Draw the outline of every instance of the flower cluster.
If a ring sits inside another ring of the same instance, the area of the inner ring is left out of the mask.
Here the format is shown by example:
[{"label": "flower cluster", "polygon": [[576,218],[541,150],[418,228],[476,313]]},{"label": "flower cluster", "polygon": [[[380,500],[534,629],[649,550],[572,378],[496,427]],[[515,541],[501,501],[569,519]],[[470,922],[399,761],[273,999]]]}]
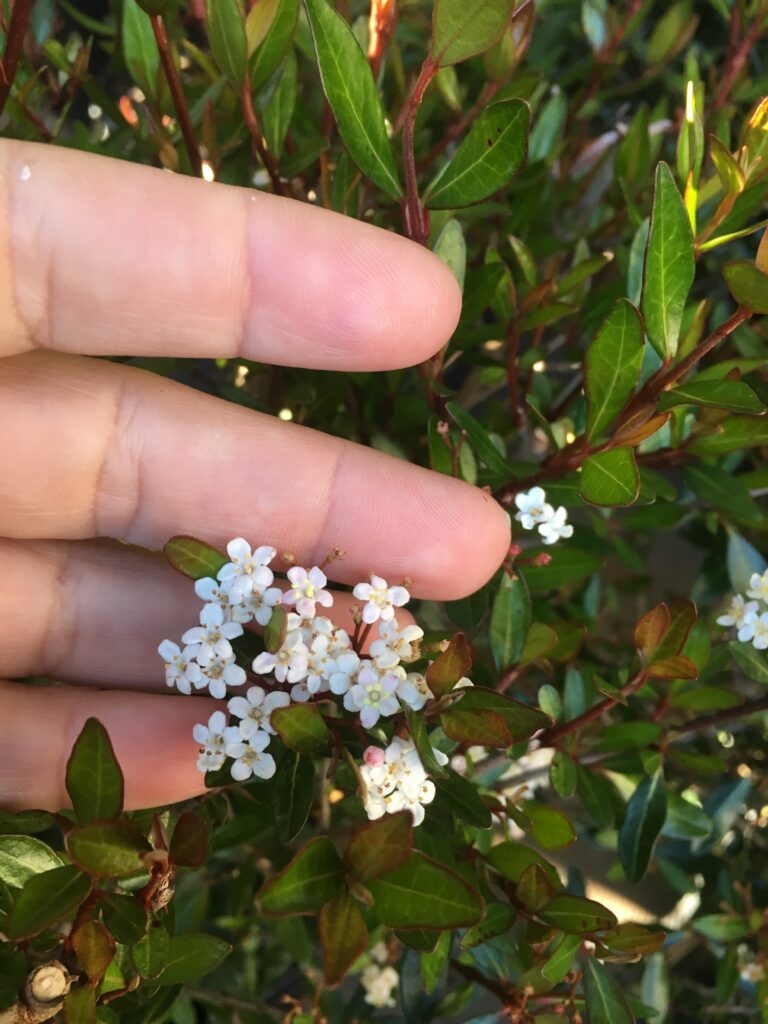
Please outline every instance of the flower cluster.
[{"label": "flower cluster", "polygon": [[751,643],[756,650],[768,650],[768,612],[765,608],[768,603],[768,569],[761,574],[757,573],[752,574],[746,595],[738,594],[733,595],[729,607],[717,619],[718,624],[725,627],[736,627],[739,641]]},{"label": "flower cluster", "polygon": [[399,975],[396,969],[388,964],[389,952],[385,943],[379,941],[370,949],[370,954],[375,962],[364,968],[360,977],[361,983],[366,993],[365,1000],[368,1005],[378,1008],[392,1008],[397,1004],[393,994],[399,984]]},{"label": "flower cluster", "polygon": [[[420,659],[423,630],[415,624],[400,626],[394,613],[411,599],[404,586],[391,586],[378,575],[356,585],[353,592],[359,603],[354,637],[320,612],[334,604],[323,569],[294,566],[287,571],[286,590],[276,585],[271,563],[276,556],[275,548],[264,546],[253,549],[239,537],[227,545],[228,560],[214,578],[198,579],[194,587],[203,604],[198,625],[183,633],[180,645],[165,639],[157,649],[165,662],[167,684],[185,694],[204,689],[215,699],[227,699],[228,717],[221,709],[213,713],[206,724],[198,724],[192,733],[200,749],[197,765],[201,772],[218,771],[230,758],[232,778],[242,782],[254,777],[269,780],[276,772],[276,761],[267,749],[276,732],[270,720],[274,710],[319,699],[338,699],[345,710],[357,716],[362,729],[370,729],[407,707],[417,712],[433,697],[423,673],[409,670],[410,664]],[[409,808],[417,825],[424,819],[424,806],[434,798],[434,791],[414,747],[397,738],[385,750],[369,747],[361,771],[367,787],[365,806],[370,818],[405,808]],[[250,622],[266,628],[272,621],[277,609],[281,609],[282,632],[273,645],[248,661],[247,668],[238,663],[238,642]],[[229,690],[244,687],[249,676],[263,678],[264,686],[252,685],[233,696]],[[458,685],[472,685],[465,678]]]},{"label": "flower cluster", "polygon": [[515,517],[526,530],[537,529],[545,544],[550,545],[555,543],[562,538],[570,538],[573,534],[573,526],[567,523],[567,510],[562,505],[555,509],[551,504],[547,503],[546,494],[543,488],[536,486],[525,492],[518,493],[515,497],[515,503],[518,510]]}]

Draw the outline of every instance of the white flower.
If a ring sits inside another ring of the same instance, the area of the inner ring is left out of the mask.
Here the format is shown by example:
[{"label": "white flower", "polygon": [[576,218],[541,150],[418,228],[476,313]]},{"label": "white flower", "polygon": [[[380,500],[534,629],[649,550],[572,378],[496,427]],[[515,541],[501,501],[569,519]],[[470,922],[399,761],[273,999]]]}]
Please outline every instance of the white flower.
[{"label": "white flower", "polygon": [[243,685],[247,678],[245,670],[236,664],[234,653],[228,657],[216,655],[208,662],[201,666],[201,678],[195,685],[198,690],[207,687],[211,696],[217,699],[224,699],[227,694],[227,687],[235,687]]},{"label": "white flower", "polygon": [[399,682],[398,677],[391,673],[380,675],[368,662],[359,671],[356,682],[344,696],[344,705],[347,710],[360,712],[360,723],[365,728],[372,728],[381,716],[388,717],[398,712],[400,708],[396,693]]},{"label": "white flower", "polygon": [[424,637],[423,629],[415,625],[409,625],[400,630],[396,618],[389,621],[379,621],[379,628],[380,638],[372,642],[370,646],[370,654],[377,666],[384,670],[394,668],[401,661],[411,661],[418,656],[418,651],[414,651],[414,645]]},{"label": "white flower", "polygon": [[263,652],[253,661],[253,670],[258,674],[266,674],[273,673],[278,682],[298,683],[305,679],[307,674],[309,652],[298,631],[287,632],[282,645],[276,653]]},{"label": "white flower", "polygon": [[389,951],[385,942],[380,941],[370,948],[369,954],[375,961],[381,965],[383,965],[387,963],[389,959]]},{"label": "white flower", "polygon": [[270,736],[265,732],[259,730],[250,735],[248,739],[244,741],[237,728],[226,729],[226,754],[235,760],[231,770],[232,778],[242,783],[253,775],[263,779],[268,779],[274,776],[276,769],[276,765],[273,756],[264,752],[270,741]]},{"label": "white flower", "polygon": [[726,627],[733,626],[740,627],[743,623],[746,615],[757,611],[759,606],[757,601],[746,602],[744,596],[740,594],[735,594],[732,598],[729,606],[724,613],[717,618],[717,624]]},{"label": "white flower", "polygon": [[304,619],[314,618],[317,603],[329,608],[333,603],[333,598],[330,592],[324,589],[327,583],[327,577],[318,567],[314,567],[308,571],[303,568],[296,566],[288,570],[287,577],[293,587],[283,595],[283,603],[287,605],[295,605],[298,614]]},{"label": "white flower", "polygon": [[312,695],[309,690],[306,682],[302,681],[293,685],[290,692],[290,700],[295,703],[306,703],[311,699]]},{"label": "white flower", "polygon": [[273,608],[281,604],[283,593],[278,587],[263,588],[255,586],[252,590],[244,595],[241,601],[231,607],[230,614],[233,621],[241,623],[246,623],[254,620],[263,627],[268,624],[272,616]]},{"label": "white flower", "polygon": [[[377,748],[368,747],[360,770],[365,786],[365,811],[372,821],[388,813],[394,813],[403,809],[410,809],[415,825],[421,824],[424,818],[424,805],[432,801],[435,795],[434,785],[428,778],[414,745],[396,737],[384,752],[379,753]],[[434,750],[434,756],[440,765],[447,764],[448,758],[444,753]]]},{"label": "white flower", "polygon": [[245,697],[239,696],[233,697],[228,703],[228,708],[231,714],[237,718],[241,719],[239,731],[242,738],[247,739],[254,733],[261,730],[273,735],[275,731],[270,722],[270,717],[273,710],[278,707],[284,707],[290,705],[290,699],[287,693],[281,691],[277,691],[267,694],[261,686],[252,686],[247,691]]},{"label": "white flower", "polygon": [[329,680],[335,666],[334,660],[331,656],[329,650],[330,642],[327,634],[319,633],[311,642],[309,653],[306,686],[311,695],[329,689]]},{"label": "white flower", "polygon": [[751,641],[754,648],[758,650],[764,650],[768,649],[768,611],[758,616],[754,611],[746,615],[742,624],[738,631],[738,639],[743,642]]},{"label": "white flower", "polygon": [[475,686],[473,682],[470,678],[465,676],[460,678],[458,682],[455,685],[454,689],[461,689]]},{"label": "white flower", "polygon": [[768,603],[768,568],[761,574],[753,573],[750,579],[750,585],[747,591],[747,597],[754,598]]},{"label": "white flower", "polygon": [[233,655],[231,640],[243,634],[243,626],[235,622],[224,622],[224,612],[218,604],[206,604],[200,614],[201,625],[187,630],[182,637],[183,642],[195,647],[195,657],[199,664],[203,665],[217,657],[229,657]]},{"label": "white flower", "polygon": [[361,663],[359,656],[352,649],[343,651],[336,656],[329,681],[331,691],[337,695],[346,694],[356,679]]},{"label": "white flower", "polygon": [[197,596],[207,604],[218,605],[222,610],[224,617],[224,621],[228,621],[230,617],[229,611],[231,602],[230,603],[229,585],[209,577],[196,580],[194,585]]},{"label": "white flower", "polygon": [[540,523],[538,530],[539,534],[544,538],[544,542],[548,545],[556,542],[562,538],[570,538],[573,534],[573,526],[566,523],[567,515],[566,509],[561,505],[547,521]]},{"label": "white flower", "polygon": [[534,487],[527,492],[521,492],[515,496],[515,503],[519,511],[515,514],[515,518],[520,521],[524,529],[530,530],[539,525],[547,522],[554,516],[554,509],[546,501],[545,491],[540,487]]},{"label": "white flower", "polygon": [[377,1008],[391,1008],[397,1005],[392,994],[399,984],[399,974],[394,968],[388,966],[382,967],[371,965],[362,972],[361,982],[366,992],[365,1000],[368,1004]]},{"label": "white flower", "polygon": [[260,546],[253,553],[249,544],[242,538],[236,538],[227,545],[227,552],[231,560],[218,571],[219,580],[228,585],[232,604],[239,603],[245,595],[256,587],[270,587],[274,579],[274,573],[267,567],[276,554],[276,550],[270,546]]},{"label": "white flower", "polygon": [[403,607],[410,599],[410,593],[403,587],[399,586],[389,587],[383,578],[371,574],[370,583],[361,582],[354,587],[353,594],[358,600],[367,601],[362,610],[362,619],[367,624],[372,624],[380,619],[387,622],[393,618],[395,607]]},{"label": "white flower", "polygon": [[202,772],[213,771],[218,769],[223,765],[226,754],[225,749],[226,743],[224,734],[226,729],[226,717],[222,711],[215,711],[209,718],[208,725],[196,724],[193,729],[193,738],[201,748],[197,763],[198,770]]},{"label": "white flower", "polygon": [[420,673],[409,673],[399,686],[397,692],[400,699],[415,711],[421,710],[428,701],[434,697],[427,683],[425,676]]},{"label": "white flower", "polygon": [[166,682],[169,687],[176,687],[181,692],[187,695],[191,693],[191,686],[199,681],[201,674],[200,666],[194,661],[195,647],[186,646],[182,651],[179,646],[166,638],[158,647],[158,652],[165,662]]},{"label": "white flower", "polygon": [[430,779],[425,779],[417,785],[404,785],[399,788],[403,798],[403,807],[411,812],[414,826],[418,826],[423,822],[425,815],[424,805],[431,803],[437,793],[434,784]]}]

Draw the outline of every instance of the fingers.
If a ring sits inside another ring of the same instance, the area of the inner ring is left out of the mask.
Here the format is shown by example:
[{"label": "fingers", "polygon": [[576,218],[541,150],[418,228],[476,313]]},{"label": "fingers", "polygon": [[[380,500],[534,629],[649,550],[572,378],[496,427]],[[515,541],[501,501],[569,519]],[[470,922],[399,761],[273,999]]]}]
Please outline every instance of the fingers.
[{"label": "fingers", "polygon": [[411,365],[432,355],[452,334],[459,316],[460,294],[451,272],[426,250],[394,234],[315,207],[249,190],[218,185],[58,147],[0,141],[0,355],[41,347],[91,354],[221,357],[240,355],[258,361],[342,370],[371,370]]},{"label": "fingers", "polygon": [[[202,601],[195,595],[193,582],[172,569],[162,556],[108,541],[84,542],[24,542],[0,540],[0,620],[4,625],[4,643],[0,645],[0,677],[44,676],[81,683],[135,689],[167,691],[163,664],[156,647],[166,637],[177,641],[184,631],[197,623]],[[350,593],[336,593],[329,614],[335,623],[352,632],[351,608],[355,600]],[[402,626],[412,621],[408,613],[401,609],[397,617]]]},{"label": "fingers", "polygon": [[0,719],[3,723],[4,739],[0,747],[0,808],[12,810],[33,807],[55,811],[69,805],[65,787],[65,768],[73,744],[87,718],[96,717],[105,725],[124,773],[126,810],[164,805],[187,799],[205,790],[202,776],[195,767],[197,746],[191,736],[194,723],[206,721],[218,704],[205,698],[183,700],[168,696],[95,691],[81,688],[28,686],[0,681]]},{"label": "fingers", "polygon": [[45,353],[37,353],[0,361],[0,436],[14,439],[0,448],[0,536],[23,538],[77,538],[107,536],[158,549],[174,534],[189,533],[220,547],[238,535],[293,553],[300,563],[318,563],[337,545],[347,552],[330,570],[335,579],[353,583],[374,571],[394,582],[411,577],[414,595],[449,600],[472,592],[486,582],[505,556],[509,541],[509,517],[486,493],[383,454],[223,402],[133,368]]}]

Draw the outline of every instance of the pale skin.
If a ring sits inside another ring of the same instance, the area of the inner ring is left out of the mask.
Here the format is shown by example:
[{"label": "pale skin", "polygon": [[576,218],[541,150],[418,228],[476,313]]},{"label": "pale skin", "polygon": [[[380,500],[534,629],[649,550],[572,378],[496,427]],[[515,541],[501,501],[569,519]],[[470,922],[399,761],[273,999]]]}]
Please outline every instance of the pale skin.
[{"label": "pale skin", "polygon": [[[448,601],[477,590],[499,566],[509,545],[509,518],[490,496],[467,485],[353,444],[223,402],[147,372],[94,359],[100,355],[247,358],[263,362],[340,371],[381,370],[412,365],[434,354],[450,336],[459,316],[460,293],[451,275],[433,255],[402,237],[304,204],[53,147],[0,141],[0,614],[4,632],[0,650],[0,808],[65,807],[64,766],[73,741],[88,716],[97,716],[109,730],[126,776],[126,804],[131,809],[180,801],[202,791],[191,726],[208,718],[218,702],[169,694],[156,646],[194,624],[199,604],[192,587],[154,554],[173,534],[192,534],[220,546],[235,535],[293,553],[300,565],[312,566],[338,545],[347,555],[327,568],[331,580],[352,584],[374,571],[396,584],[409,576],[415,596]],[[34,675],[62,680],[62,687],[32,687],[5,680]],[[340,598],[334,616],[348,625],[350,598]]]}]

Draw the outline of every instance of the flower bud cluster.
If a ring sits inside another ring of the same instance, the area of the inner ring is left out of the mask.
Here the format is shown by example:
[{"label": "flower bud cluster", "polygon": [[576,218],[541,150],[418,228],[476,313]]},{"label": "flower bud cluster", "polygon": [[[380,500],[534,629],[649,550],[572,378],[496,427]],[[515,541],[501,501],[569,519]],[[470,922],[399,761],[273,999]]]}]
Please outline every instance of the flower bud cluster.
[{"label": "flower bud cluster", "polygon": [[768,584],[768,569],[761,573],[753,573],[745,595],[738,593],[733,595],[729,607],[716,620],[719,625],[726,627],[736,627],[739,641],[749,643],[757,650],[764,650],[768,649]]}]

